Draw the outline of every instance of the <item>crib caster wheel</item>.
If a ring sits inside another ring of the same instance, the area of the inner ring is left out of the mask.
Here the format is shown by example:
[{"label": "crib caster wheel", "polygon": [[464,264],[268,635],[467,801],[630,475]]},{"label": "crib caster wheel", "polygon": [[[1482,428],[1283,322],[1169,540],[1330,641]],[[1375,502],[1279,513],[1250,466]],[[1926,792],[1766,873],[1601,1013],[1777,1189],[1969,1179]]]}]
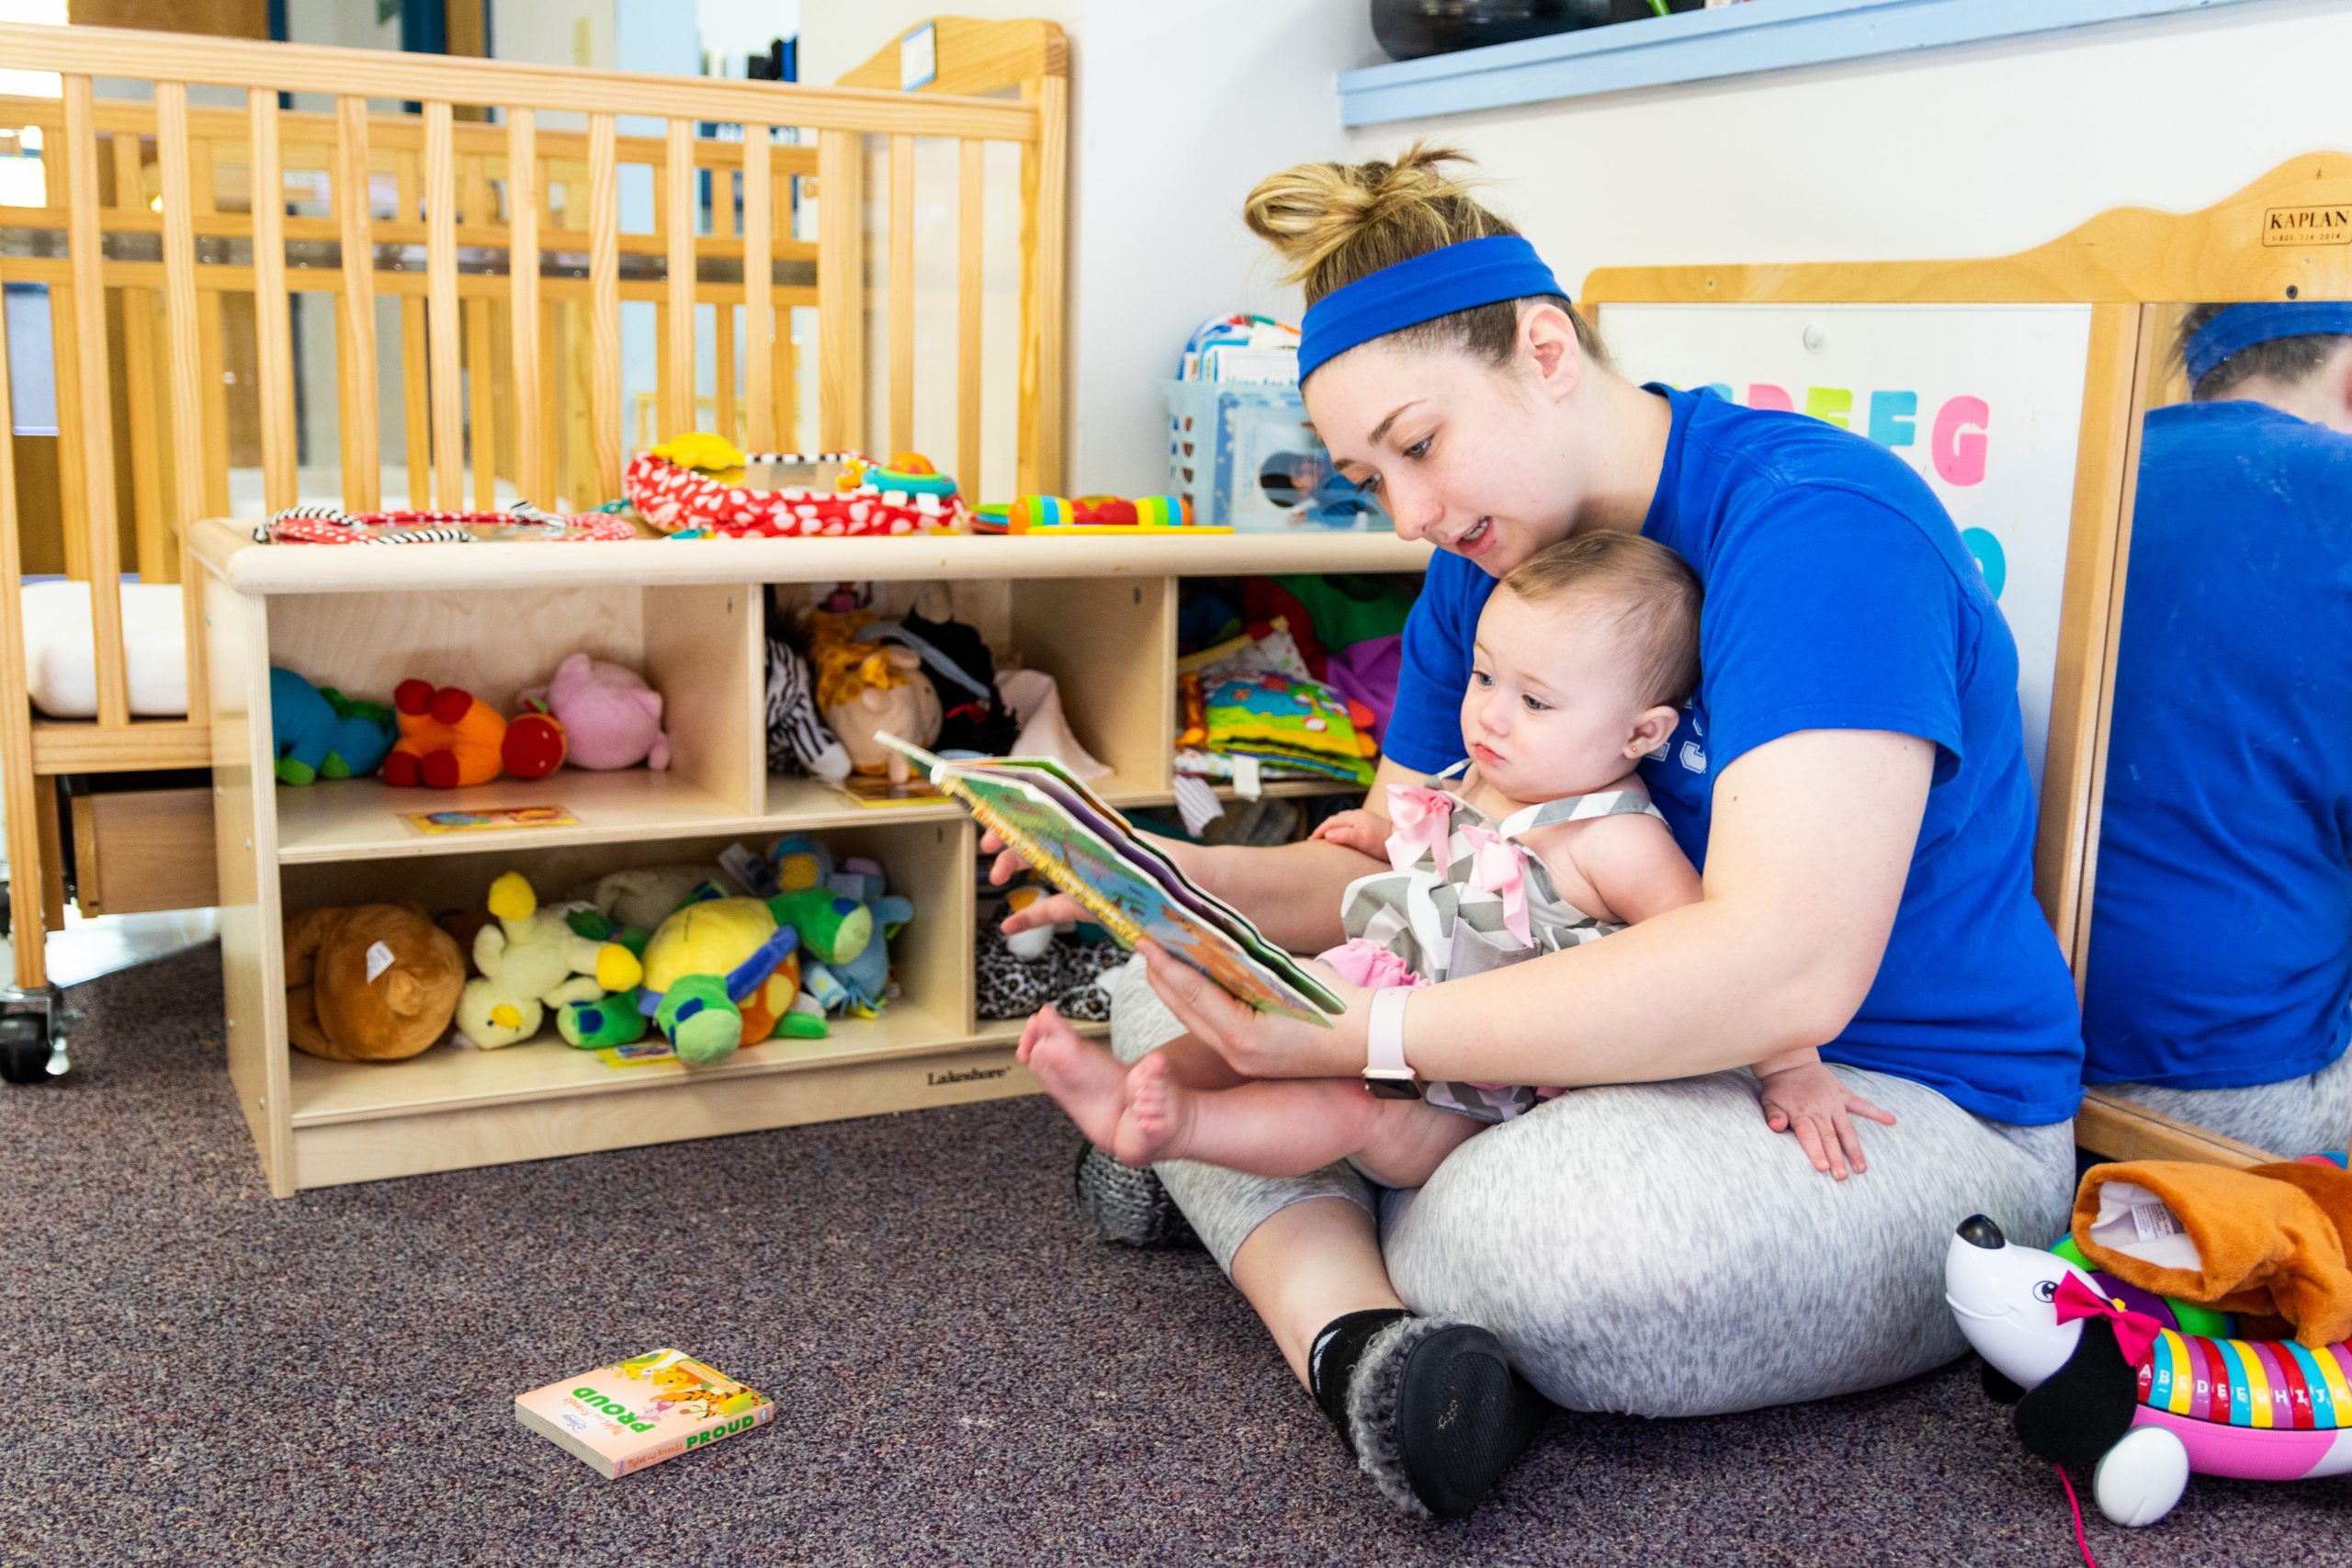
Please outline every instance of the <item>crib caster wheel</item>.
[{"label": "crib caster wheel", "polygon": [[2165,1516],[2179,1501],[2190,1472],[2185,1449],[2177,1436],[2162,1427],[2144,1426],[2133,1428],[2107,1451],[2096,1468],[2091,1490],[2100,1512],[2114,1524],[2130,1528],[2150,1526]]},{"label": "crib caster wheel", "polygon": [[62,1051],[53,1052],[45,1021],[39,1014],[22,1013],[0,1016],[0,1078],[10,1083],[28,1086],[48,1083],[52,1077],[51,1066],[53,1055],[62,1059]]}]

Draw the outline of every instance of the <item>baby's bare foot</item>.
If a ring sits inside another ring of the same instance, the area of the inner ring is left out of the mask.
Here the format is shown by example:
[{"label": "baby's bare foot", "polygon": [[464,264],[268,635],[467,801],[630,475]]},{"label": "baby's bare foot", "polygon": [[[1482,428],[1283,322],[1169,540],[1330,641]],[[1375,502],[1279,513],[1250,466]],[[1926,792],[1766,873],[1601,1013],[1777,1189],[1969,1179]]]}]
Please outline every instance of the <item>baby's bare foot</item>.
[{"label": "baby's bare foot", "polygon": [[1078,1035],[1050,1006],[1031,1016],[1017,1048],[1017,1055],[1092,1144],[1111,1150],[1123,1103],[1123,1085],[1127,1070],[1107,1051]]},{"label": "baby's bare foot", "polygon": [[1124,1164],[1138,1168],[1164,1158],[1182,1157],[1193,1121],[1195,1095],[1173,1080],[1168,1060],[1157,1052],[1143,1058],[1125,1074],[1125,1104],[1117,1122],[1112,1150]]}]

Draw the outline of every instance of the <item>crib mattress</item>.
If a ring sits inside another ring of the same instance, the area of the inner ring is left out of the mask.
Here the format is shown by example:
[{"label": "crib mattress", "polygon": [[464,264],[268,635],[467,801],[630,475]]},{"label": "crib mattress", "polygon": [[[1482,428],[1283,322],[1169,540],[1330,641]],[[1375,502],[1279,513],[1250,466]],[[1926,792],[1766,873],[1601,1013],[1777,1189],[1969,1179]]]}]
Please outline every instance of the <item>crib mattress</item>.
[{"label": "crib mattress", "polygon": [[[28,692],[40,714],[57,719],[86,719],[96,715],[96,654],[89,586],[86,582],[58,581],[25,583],[21,588]],[[120,587],[129,705],[131,715],[140,717],[184,716],[188,710],[183,590],[177,585],[125,581]]]}]

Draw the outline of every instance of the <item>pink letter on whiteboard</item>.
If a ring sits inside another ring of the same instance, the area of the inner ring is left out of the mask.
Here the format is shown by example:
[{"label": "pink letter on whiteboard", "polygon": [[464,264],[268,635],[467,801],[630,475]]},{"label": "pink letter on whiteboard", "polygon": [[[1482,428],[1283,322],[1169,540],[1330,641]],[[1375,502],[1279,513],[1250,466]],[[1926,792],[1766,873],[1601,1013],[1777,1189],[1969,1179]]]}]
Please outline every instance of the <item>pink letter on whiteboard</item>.
[{"label": "pink letter on whiteboard", "polygon": [[1753,409],[1794,412],[1794,404],[1787,391],[1779,386],[1767,383],[1752,383],[1749,389],[1748,406]]},{"label": "pink letter on whiteboard", "polygon": [[1986,438],[1981,433],[1988,427],[1989,409],[1984,399],[1964,395],[1949,400],[1939,412],[1933,426],[1931,450],[1937,473],[1949,484],[1964,487],[1980,483],[1984,477]]}]

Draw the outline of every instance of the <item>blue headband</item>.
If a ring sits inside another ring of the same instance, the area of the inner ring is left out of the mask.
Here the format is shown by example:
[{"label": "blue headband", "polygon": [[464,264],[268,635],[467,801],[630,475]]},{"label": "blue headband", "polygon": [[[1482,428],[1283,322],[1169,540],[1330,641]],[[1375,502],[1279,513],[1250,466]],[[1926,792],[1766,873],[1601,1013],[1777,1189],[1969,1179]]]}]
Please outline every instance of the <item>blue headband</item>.
[{"label": "blue headband", "polygon": [[1323,296],[1306,312],[1298,354],[1301,382],[1329,359],[1372,339],[1449,314],[1484,305],[1533,296],[1567,296],[1526,239],[1514,235],[1487,237],[1454,243],[1389,266]]},{"label": "blue headband", "polygon": [[2222,310],[2193,333],[2183,347],[2183,361],[2192,388],[2229,357],[2257,344],[2283,338],[2312,335],[2352,334],[2352,302],[2314,301],[2307,302],[2267,302],[2235,305]]}]

